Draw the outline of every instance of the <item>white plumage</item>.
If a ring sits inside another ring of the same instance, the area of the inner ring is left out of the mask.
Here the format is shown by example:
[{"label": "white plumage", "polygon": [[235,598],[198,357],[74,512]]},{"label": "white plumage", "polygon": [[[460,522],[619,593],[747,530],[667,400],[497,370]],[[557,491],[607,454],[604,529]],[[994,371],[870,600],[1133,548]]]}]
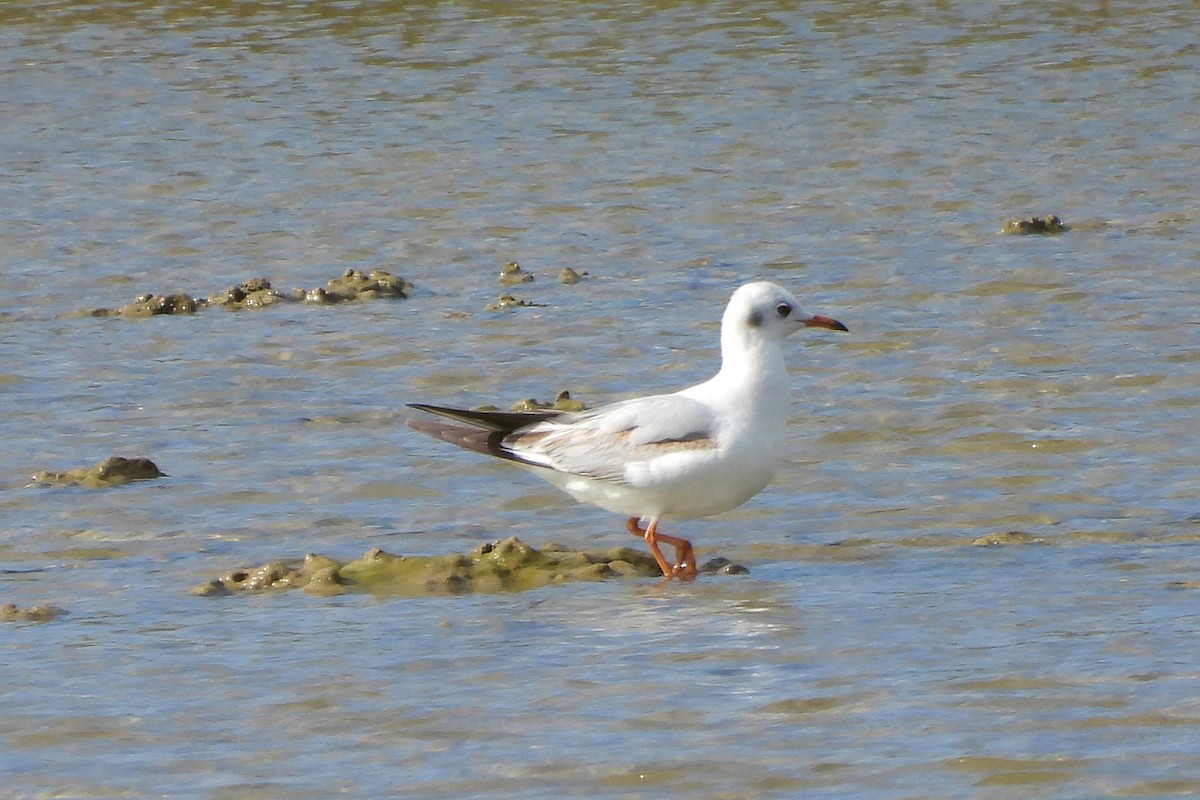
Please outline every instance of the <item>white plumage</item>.
[{"label": "white plumage", "polygon": [[[712,379],[676,392],[626,400],[579,413],[543,412],[520,413],[480,412],[421,404],[409,405],[455,421],[412,420],[410,427],[467,448],[518,462],[577,499],[628,517],[627,529],[645,539],[665,575],[690,579],[697,571],[690,542],[656,532],[660,517],[703,518],[738,507],[769,484],[780,464],[788,410],[789,386],[783,351],[784,338],[804,326],[846,331],[837,320],[805,311],[791,294],[773,283],[757,282],[741,286],[730,299],[721,323],[721,369]],[[676,548],[676,563],[668,564],[656,542],[671,544]]]}]

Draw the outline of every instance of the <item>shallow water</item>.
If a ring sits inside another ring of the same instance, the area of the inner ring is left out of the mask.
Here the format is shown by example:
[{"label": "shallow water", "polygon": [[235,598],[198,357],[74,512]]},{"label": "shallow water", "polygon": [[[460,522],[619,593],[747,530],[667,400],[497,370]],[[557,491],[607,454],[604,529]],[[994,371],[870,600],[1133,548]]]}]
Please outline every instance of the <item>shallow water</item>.
[{"label": "shallow water", "polygon": [[[0,769],[8,796],[399,797],[1151,797],[1200,793],[1196,405],[1200,62],[1192,3],[955,6],[845,3],[340,4],[148,3],[12,2],[0,7],[0,192],[1,346],[0,601],[68,608],[55,622],[1,624]],[[218,599],[188,596],[188,587],[233,567],[315,551],[349,559],[374,546],[401,553],[447,553],[511,535],[581,548],[629,543],[618,518],[574,504],[530,477],[421,438],[402,427],[404,401],[506,402],[568,390],[590,404],[703,379],[715,368],[717,318],[732,287],[756,276],[776,280],[852,328],[848,336],[809,331],[790,347],[796,398],[788,464],[771,488],[735,513],[671,528],[752,572],[663,587],[639,579],[568,585],[520,594],[413,599],[289,594]],[[71,315],[150,292],[206,295],[260,274],[282,289],[315,286],[348,268],[392,270],[418,286],[411,300],[131,320]],[[109,455],[150,456],[171,477],[109,490],[29,487],[33,471],[90,465]],[[515,258],[538,279],[512,291],[545,306],[491,314],[499,265]],[[1005,219],[1052,212],[1073,227],[1060,237],[999,236]],[[555,281],[564,265],[590,273],[579,286]]]}]

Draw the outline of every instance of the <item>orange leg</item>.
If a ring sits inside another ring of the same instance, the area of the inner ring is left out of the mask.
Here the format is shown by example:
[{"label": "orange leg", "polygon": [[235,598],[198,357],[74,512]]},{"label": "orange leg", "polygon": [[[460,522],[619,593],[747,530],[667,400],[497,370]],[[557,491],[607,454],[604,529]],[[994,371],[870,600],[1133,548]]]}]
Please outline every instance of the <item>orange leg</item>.
[{"label": "orange leg", "polygon": [[[640,528],[638,517],[632,517],[627,520],[626,527],[630,533],[641,538],[646,542],[651,553],[666,578],[677,577],[683,580],[692,580],[697,574],[697,567],[693,547],[689,540],[658,533],[657,528],[658,520],[653,518],[645,529]],[[667,561],[658,545],[659,541],[675,548],[676,560],[674,566],[669,566]]]}]

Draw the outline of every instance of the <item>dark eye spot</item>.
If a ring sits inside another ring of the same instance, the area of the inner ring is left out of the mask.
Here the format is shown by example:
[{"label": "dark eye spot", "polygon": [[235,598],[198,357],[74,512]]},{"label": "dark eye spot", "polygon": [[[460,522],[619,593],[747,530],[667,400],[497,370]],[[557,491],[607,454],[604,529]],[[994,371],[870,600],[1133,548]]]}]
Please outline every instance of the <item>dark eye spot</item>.
[{"label": "dark eye spot", "polygon": [[760,312],[754,310],[748,318],[748,324],[752,327],[760,327],[763,323],[763,318]]},{"label": "dark eye spot", "polygon": [[776,307],[776,311],[780,318],[786,318],[793,310],[791,305],[785,302],[777,305]]}]

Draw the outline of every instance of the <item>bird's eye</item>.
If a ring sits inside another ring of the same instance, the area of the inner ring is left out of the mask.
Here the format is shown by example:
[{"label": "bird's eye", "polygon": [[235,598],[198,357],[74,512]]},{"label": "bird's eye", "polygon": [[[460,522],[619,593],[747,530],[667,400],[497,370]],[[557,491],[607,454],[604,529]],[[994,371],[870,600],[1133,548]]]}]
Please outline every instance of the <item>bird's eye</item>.
[{"label": "bird's eye", "polygon": [[787,303],[781,303],[777,305],[776,310],[779,317],[784,318],[788,316],[792,311],[792,306]]}]

